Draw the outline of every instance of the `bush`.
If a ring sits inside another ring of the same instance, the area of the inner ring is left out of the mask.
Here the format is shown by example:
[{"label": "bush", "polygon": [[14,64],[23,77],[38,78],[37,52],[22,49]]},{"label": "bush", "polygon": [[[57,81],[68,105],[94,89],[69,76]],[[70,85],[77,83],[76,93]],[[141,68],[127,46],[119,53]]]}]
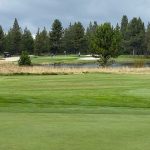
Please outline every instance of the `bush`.
[{"label": "bush", "polygon": [[22,53],[18,62],[19,66],[31,66],[31,61],[30,57],[26,51],[22,51]]}]

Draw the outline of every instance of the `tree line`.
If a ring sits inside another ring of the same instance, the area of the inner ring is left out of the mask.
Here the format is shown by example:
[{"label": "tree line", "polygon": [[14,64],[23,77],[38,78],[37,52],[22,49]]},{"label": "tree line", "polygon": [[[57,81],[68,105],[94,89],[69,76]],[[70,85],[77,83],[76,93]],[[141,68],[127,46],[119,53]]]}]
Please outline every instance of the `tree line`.
[{"label": "tree line", "polygon": [[[70,23],[68,27],[64,29],[61,22],[57,18],[53,23],[50,32],[45,28],[41,30],[39,28],[34,39],[31,31],[27,28],[22,30],[16,18],[13,25],[7,33],[4,32],[2,26],[0,26],[0,53],[9,52],[13,55],[19,55],[22,51],[26,51],[30,54],[40,55],[47,54],[62,54],[65,52],[69,54],[73,54],[81,52],[83,54],[87,54],[92,53],[93,49],[93,41],[98,41],[98,38],[101,38],[101,35],[105,35],[109,39],[105,44],[113,48],[108,41],[112,41],[112,44],[114,44],[118,37],[119,45],[119,54],[147,55],[150,55],[150,23],[145,27],[144,23],[141,18],[134,17],[133,19],[129,20],[125,14],[122,18],[121,23],[114,26],[110,23],[106,23],[104,29],[98,30],[102,33],[98,33],[97,31],[100,26],[97,22],[91,22],[87,28],[84,27],[81,22]],[[114,28],[112,31],[110,27]],[[117,31],[114,34],[113,31]],[[107,28],[109,30],[104,30]],[[113,37],[116,36],[116,38]]]}]

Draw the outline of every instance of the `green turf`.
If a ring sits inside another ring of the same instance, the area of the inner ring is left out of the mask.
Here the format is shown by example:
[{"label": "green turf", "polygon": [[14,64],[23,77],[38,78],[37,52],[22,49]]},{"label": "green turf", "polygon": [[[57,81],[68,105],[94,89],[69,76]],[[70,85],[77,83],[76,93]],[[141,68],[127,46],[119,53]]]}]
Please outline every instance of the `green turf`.
[{"label": "green turf", "polygon": [[150,63],[150,57],[140,56],[142,55],[139,56],[135,55],[137,56],[129,55],[123,55],[119,56],[119,57],[115,59],[117,63],[131,63],[142,62],[143,61],[145,63]]},{"label": "green turf", "polygon": [[150,107],[150,75],[128,75],[106,74],[84,74],[82,75],[69,75],[47,76],[0,76],[0,110],[3,108],[7,109],[15,107],[23,110],[27,108],[32,110],[32,109],[57,107],[78,106],[97,106],[120,107],[135,107],[139,108],[144,107]]},{"label": "green turf", "polygon": [[121,150],[149,150],[150,144],[149,139],[150,141],[150,121],[149,116],[137,115],[129,115],[99,114],[95,115],[85,114],[39,114],[23,114],[18,114],[12,113],[14,114],[0,113],[0,149],[3,150],[44,150],[84,150]]},{"label": "green turf", "polygon": [[69,75],[47,76],[0,76],[0,150],[149,150],[150,144],[150,94],[150,75],[130,75],[108,74],[83,74],[81,75]]},{"label": "green turf", "polygon": [[11,113],[0,113],[0,149],[3,150],[149,150],[150,144],[150,122],[149,115],[127,115],[105,114],[93,114],[95,115],[87,114],[40,114],[34,113],[30,114],[26,113]]},{"label": "green turf", "polygon": [[75,64],[81,64],[90,62],[92,61],[87,61],[79,60],[79,58],[84,57],[86,56],[77,57],[79,56],[75,55],[68,55],[66,56],[60,55],[52,57],[50,56],[35,56],[31,57],[32,63],[35,64],[56,64],[54,63],[58,64],[56,63],[60,64],[58,63],[65,64],[72,64],[70,63]]},{"label": "green turf", "polygon": [[[52,57],[50,56],[35,56],[31,57],[32,59],[32,63],[35,64],[52,64],[56,63],[67,64],[79,64],[94,63],[97,61],[89,60],[79,60],[79,58],[77,55],[68,55],[66,56],[60,55]],[[122,55],[117,58],[114,60],[118,63],[136,63],[138,61],[142,61],[146,63],[150,63],[150,58],[147,58],[143,56],[138,56],[126,55]],[[82,55],[80,58],[82,57],[86,57],[88,56]]]}]

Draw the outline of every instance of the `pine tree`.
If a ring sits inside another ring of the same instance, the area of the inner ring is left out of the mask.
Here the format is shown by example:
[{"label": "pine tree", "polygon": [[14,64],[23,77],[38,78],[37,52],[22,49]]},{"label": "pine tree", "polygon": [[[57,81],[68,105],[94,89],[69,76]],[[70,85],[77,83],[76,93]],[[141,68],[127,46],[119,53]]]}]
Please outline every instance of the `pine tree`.
[{"label": "pine tree", "polygon": [[122,18],[121,23],[121,27],[120,31],[121,29],[122,39],[123,39],[122,42],[121,46],[122,52],[122,54],[128,53],[128,44],[127,46],[126,42],[128,39],[127,38],[127,34],[128,22],[128,18],[125,14]]},{"label": "pine tree", "polygon": [[14,50],[13,45],[14,47],[13,40],[13,36],[12,32],[13,34],[12,29],[10,29],[7,34],[6,36],[5,34],[5,51],[10,52],[12,54],[14,54]]},{"label": "pine tree", "polygon": [[67,53],[71,53],[69,54],[73,53],[74,48],[73,41],[74,41],[73,38],[74,32],[73,31],[73,27],[71,23],[69,26],[69,27],[64,30],[64,35],[62,39],[62,46],[65,52],[66,50]]},{"label": "pine tree", "polygon": [[143,55],[145,50],[145,28],[144,24],[141,19],[142,18],[133,18],[130,22],[127,29],[127,35],[126,42],[129,52],[129,54],[138,55]]},{"label": "pine tree", "polygon": [[41,45],[41,52],[44,53],[49,53],[49,39],[47,31],[45,27],[44,27],[43,31],[40,33],[40,37],[41,43],[40,41]]},{"label": "pine tree", "polygon": [[147,27],[145,39],[146,45],[146,50],[145,55],[150,55],[150,24],[149,22]]},{"label": "pine tree", "polygon": [[63,28],[61,22],[57,19],[56,19],[53,24],[52,27],[52,31],[50,33],[50,44],[52,53],[54,53],[55,54],[60,52],[61,50],[61,43],[63,32]]},{"label": "pine tree", "polygon": [[35,42],[35,53],[36,55],[40,55],[45,53],[49,53],[49,39],[48,34],[45,27],[44,28],[41,33],[39,28],[38,31],[36,35]]},{"label": "pine tree", "polygon": [[13,45],[12,47],[13,51],[12,49],[13,54],[21,54],[21,42],[22,34],[21,29],[16,18],[15,19],[14,24],[12,30],[11,29],[12,33],[12,43]]},{"label": "pine tree", "polygon": [[73,27],[74,33],[74,43],[73,41],[75,52],[83,51],[84,46],[85,42],[84,44],[85,40],[85,31],[84,33],[85,30],[83,26],[80,22],[76,23],[75,23]]},{"label": "pine tree", "polygon": [[118,23],[117,24],[115,28],[114,27],[113,35],[112,46],[113,54],[115,55],[111,55],[114,57],[120,55],[121,53],[122,41],[123,39],[120,27]]},{"label": "pine tree", "polygon": [[31,66],[32,62],[31,64],[31,60],[30,56],[29,56],[27,51],[22,51],[20,58],[18,62],[18,65],[21,66]]},{"label": "pine tree", "polygon": [[128,23],[128,18],[125,14],[122,18],[121,25],[121,32],[123,36],[124,39],[127,31]]},{"label": "pine tree", "polygon": [[23,36],[22,34],[21,48],[22,51],[26,51],[30,54],[33,54],[34,48],[34,40],[30,31],[30,29],[29,31],[26,27],[24,30]]},{"label": "pine tree", "polygon": [[88,48],[87,46],[89,53],[91,48],[91,43],[90,42],[92,39],[96,31],[96,29],[98,25],[96,21],[94,21],[94,25],[91,21],[88,27],[87,26],[86,36],[87,44]]},{"label": "pine tree", "polygon": [[4,43],[5,41],[4,42],[5,38],[4,32],[1,25],[0,27],[0,53],[4,52]]},{"label": "pine tree", "polygon": [[39,54],[40,56],[42,52],[41,49],[41,44],[42,46],[41,42],[40,31],[40,29],[38,29],[35,39],[34,50],[34,54],[39,56]]},{"label": "pine tree", "polygon": [[83,25],[79,22],[76,22],[78,23],[73,23],[75,24],[71,25],[66,29],[65,30],[63,40],[63,45],[65,45],[65,49],[70,53],[75,53],[73,54],[80,52],[85,52],[87,46],[86,45],[86,41],[84,29]]}]

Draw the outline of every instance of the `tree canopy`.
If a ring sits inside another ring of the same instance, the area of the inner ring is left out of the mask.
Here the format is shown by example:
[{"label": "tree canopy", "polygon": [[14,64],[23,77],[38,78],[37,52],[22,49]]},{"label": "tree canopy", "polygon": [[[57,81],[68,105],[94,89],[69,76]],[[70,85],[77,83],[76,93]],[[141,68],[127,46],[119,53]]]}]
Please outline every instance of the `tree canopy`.
[{"label": "tree canopy", "polygon": [[49,34],[50,38],[50,44],[52,53],[56,54],[56,53],[60,52],[61,46],[61,41],[63,33],[63,29],[62,24],[57,18],[52,25],[52,32],[51,30]]},{"label": "tree canopy", "polygon": [[[82,54],[90,54],[93,49],[93,45],[91,45],[91,41],[97,36],[97,29],[104,25],[99,24],[95,21],[90,23],[86,29],[81,22],[70,23],[69,27],[63,28],[61,21],[57,19],[55,19],[49,32],[45,27],[41,31],[39,27],[35,37],[35,39],[32,32],[26,27],[23,31],[19,24],[17,19],[15,19],[13,25],[9,30],[9,31],[5,33],[1,25],[0,28],[0,53],[6,52],[10,52],[12,54],[17,55],[21,54],[22,51],[26,51],[30,54],[34,54],[38,55],[54,53],[52,54],[63,54],[64,52],[69,53],[75,54],[80,52]],[[126,15],[124,15],[121,20],[121,23],[116,25],[110,26],[113,30],[113,36],[116,36],[116,40],[122,38],[120,46],[119,54],[148,55],[150,54],[150,24],[146,28],[141,18],[134,17],[130,21]],[[109,38],[111,37],[112,31],[109,29],[111,33],[108,30],[105,34],[101,31],[103,35],[107,40],[107,46],[111,48]],[[108,22],[104,24],[108,26]],[[97,38],[101,38],[100,34]],[[110,34],[110,37],[106,34]],[[115,30],[116,34],[114,34]]]},{"label": "tree canopy", "polygon": [[119,55],[120,46],[121,40],[121,36],[119,27],[113,28],[110,23],[105,23],[97,27],[95,34],[92,40],[91,39],[92,50],[93,51],[91,51],[94,57],[99,58],[99,62],[102,66],[106,66],[110,63],[110,59]]}]

